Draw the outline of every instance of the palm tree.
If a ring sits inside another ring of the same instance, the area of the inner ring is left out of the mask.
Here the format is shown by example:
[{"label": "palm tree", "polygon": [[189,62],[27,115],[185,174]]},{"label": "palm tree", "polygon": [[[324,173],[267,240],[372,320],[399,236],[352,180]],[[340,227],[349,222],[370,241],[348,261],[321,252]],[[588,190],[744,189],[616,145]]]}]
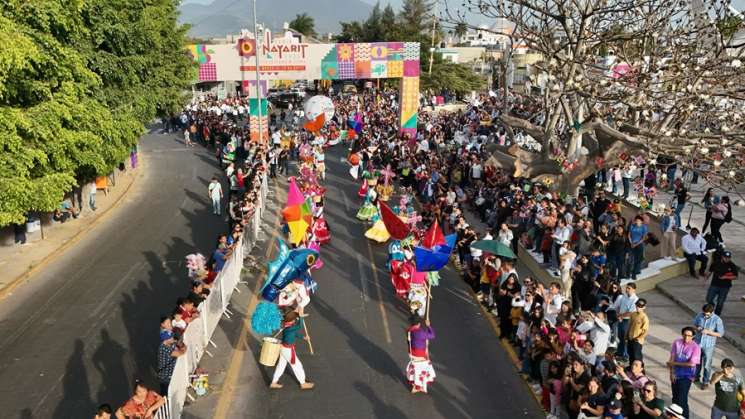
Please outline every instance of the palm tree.
[{"label": "palm tree", "polygon": [[454,29],[454,33],[456,37],[458,37],[459,41],[462,42],[464,36],[467,34],[468,28],[467,24],[463,22],[458,22]]},{"label": "palm tree", "polygon": [[316,34],[314,26],[314,19],[306,13],[297,14],[295,18],[289,23],[289,27],[307,36],[315,36]]}]

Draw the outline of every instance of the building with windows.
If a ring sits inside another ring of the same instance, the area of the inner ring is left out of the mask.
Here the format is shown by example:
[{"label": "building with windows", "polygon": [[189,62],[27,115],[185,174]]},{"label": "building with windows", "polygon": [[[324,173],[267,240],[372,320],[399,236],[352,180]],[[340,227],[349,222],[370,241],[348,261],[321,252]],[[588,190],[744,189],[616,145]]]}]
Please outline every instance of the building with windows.
[{"label": "building with windows", "polygon": [[477,29],[469,29],[465,35],[459,39],[454,39],[458,44],[462,44],[474,47],[480,46],[497,49],[506,49],[509,45],[509,36],[515,28],[515,24],[503,18],[499,18],[490,26],[485,24],[479,25]]}]

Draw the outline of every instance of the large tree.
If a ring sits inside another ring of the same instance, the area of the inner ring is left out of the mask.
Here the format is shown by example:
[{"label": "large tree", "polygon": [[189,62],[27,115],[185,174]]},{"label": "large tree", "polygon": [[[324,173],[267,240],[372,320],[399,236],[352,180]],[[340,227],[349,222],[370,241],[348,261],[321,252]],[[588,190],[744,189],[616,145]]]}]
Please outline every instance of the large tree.
[{"label": "large tree", "polygon": [[166,115],[176,111],[183,104],[184,94],[191,78],[192,65],[183,48],[184,29],[176,24],[176,2],[171,0],[154,0],[146,3],[134,0],[105,1],[101,0],[80,1],[42,0],[31,2],[12,0],[0,4],[0,33],[8,44],[0,53],[0,147],[0,225],[24,222],[28,211],[51,211],[73,186],[94,176],[108,173],[125,158],[144,130],[144,125],[158,114]]},{"label": "large tree", "polygon": [[394,41],[398,39],[398,35],[396,21],[396,16],[395,12],[393,8],[390,4],[387,4],[382,13],[381,20],[381,25],[384,31],[384,41]]},{"label": "large tree", "polygon": [[742,111],[745,84],[740,58],[742,51],[731,48],[732,32],[716,30],[724,20],[730,26],[729,1],[639,0],[590,0],[578,3],[572,0],[511,0],[467,0],[472,11],[491,18],[505,17],[515,23],[517,36],[532,49],[542,54],[544,60],[536,65],[546,82],[541,95],[522,99],[522,106],[535,107],[533,112],[511,109],[509,102],[501,119],[506,125],[530,135],[543,145],[540,153],[514,149],[517,172],[528,177],[553,181],[566,191],[573,191],[581,180],[601,167],[614,164],[637,154],[653,165],[660,158],[674,158],[682,166],[701,171],[712,181],[728,184],[742,179],[745,133]]},{"label": "large tree", "polygon": [[425,34],[431,28],[433,15],[433,3],[429,0],[405,0],[402,5],[399,15],[399,21],[401,26],[401,30],[405,36],[415,36]]},{"label": "large tree", "polygon": [[297,14],[295,18],[289,23],[289,27],[305,35],[310,36],[316,36],[315,25],[314,18],[306,13],[301,14]]},{"label": "large tree", "polygon": [[363,30],[367,37],[371,39],[379,40],[384,41],[386,37],[386,29],[382,25],[382,15],[379,2],[376,3],[367,19],[363,25]]}]

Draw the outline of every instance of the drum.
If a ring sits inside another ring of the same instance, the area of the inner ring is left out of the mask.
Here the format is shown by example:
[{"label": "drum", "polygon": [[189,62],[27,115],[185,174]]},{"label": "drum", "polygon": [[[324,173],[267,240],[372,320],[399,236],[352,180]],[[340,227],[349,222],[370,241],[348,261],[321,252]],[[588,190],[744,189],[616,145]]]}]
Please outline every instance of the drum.
[{"label": "drum", "polygon": [[280,345],[280,340],[272,337],[264,337],[262,340],[262,346],[260,356],[259,363],[266,366],[271,367],[275,366],[277,362],[280,355],[281,346]]}]

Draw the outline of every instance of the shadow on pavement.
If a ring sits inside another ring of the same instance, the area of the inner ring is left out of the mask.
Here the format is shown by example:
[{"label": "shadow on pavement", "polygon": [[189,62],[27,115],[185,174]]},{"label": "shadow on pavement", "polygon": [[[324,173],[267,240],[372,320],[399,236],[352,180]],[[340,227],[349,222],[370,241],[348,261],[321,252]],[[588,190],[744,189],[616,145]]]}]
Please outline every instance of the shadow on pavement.
[{"label": "shadow on pavement", "polygon": [[394,419],[403,418],[407,418],[406,414],[395,406],[386,403],[377,396],[375,390],[365,383],[359,381],[354,383],[354,388],[361,394],[370,401],[373,408],[374,417],[379,418]]},{"label": "shadow on pavement", "polygon": [[393,360],[389,354],[374,342],[367,337],[358,332],[350,322],[339,315],[337,311],[328,304],[322,298],[318,297],[314,299],[314,309],[336,327],[347,339],[349,345],[367,364],[372,369],[376,371],[380,374],[389,377],[405,386],[409,385],[408,384],[402,374],[400,366]]},{"label": "shadow on pavement", "polygon": [[[84,360],[84,342],[80,339],[75,339],[74,350],[67,362],[63,382],[63,393],[61,401],[57,406],[52,417],[57,418],[67,418],[74,417],[80,412],[86,410],[93,411],[94,407],[94,403],[91,398],[89,385]],[[26,417],[32,417],[27,409],[26,412],[30,415]]]},{"label": "shadow on pavement", "polygon": [[[120,392],[124,383],[130,383],[124,368],[124,358],[127,352],[125,348],[118,342],[114,341],[106,329],[102,329],[100,334],[101,336],[101,342],[92,357],[93,364],[103,379],[103,383],[97,394],[97,400],[117,400],[123,396]],[[95,406],[91,406],[92,411]]]}]

